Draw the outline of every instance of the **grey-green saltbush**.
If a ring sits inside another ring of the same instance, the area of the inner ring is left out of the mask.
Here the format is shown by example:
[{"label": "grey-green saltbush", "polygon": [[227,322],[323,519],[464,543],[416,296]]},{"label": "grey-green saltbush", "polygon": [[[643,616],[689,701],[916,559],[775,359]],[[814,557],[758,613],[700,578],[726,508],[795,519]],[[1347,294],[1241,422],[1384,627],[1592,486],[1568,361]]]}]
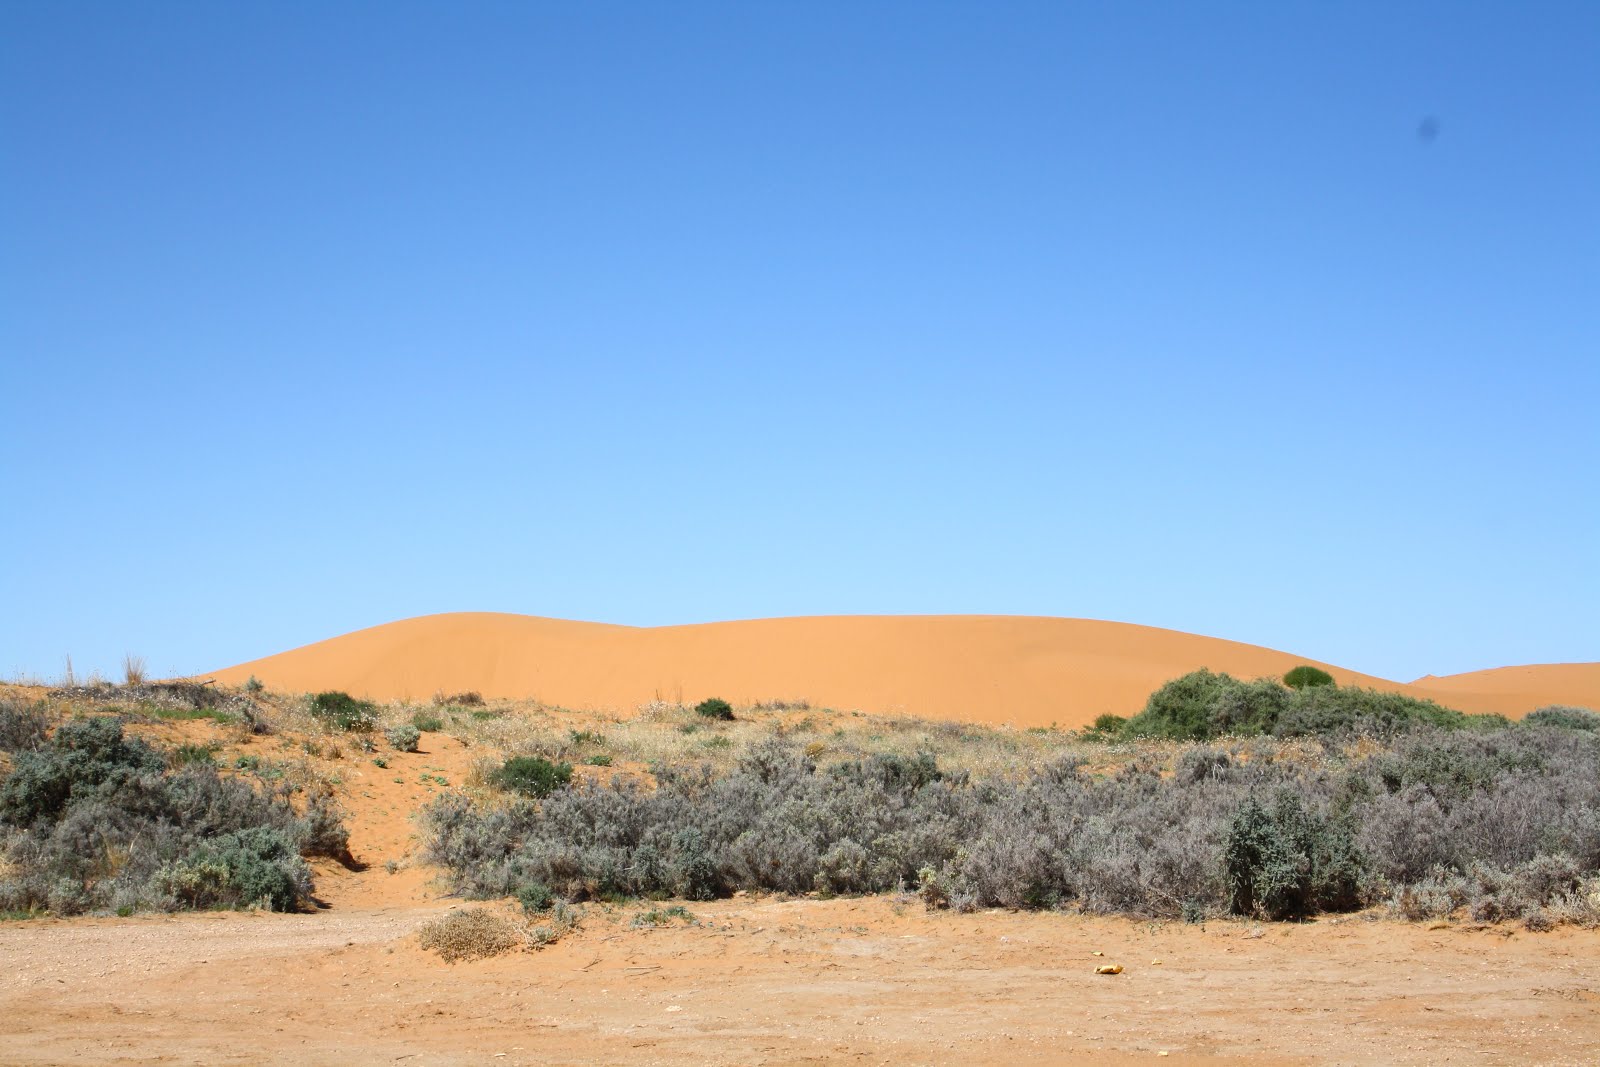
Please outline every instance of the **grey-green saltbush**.
[{"label": "grey-green saltbush", "polygon": [[312,799],[304,818],[297,816],[285,793],[261,791],[244,778],[222,777],[212,762],[189,762],[169,768],[169,760],[146,743],[126,737],[119,719],[104,717],[66,722],[38,748],[16,754],[11,771],[0,786],[0,911],[47,909],[61,913],[265,905],[284,911],[307,903],[312,884],[301,854],[348,855],[348,836],[327,798]]},{"label": "grey-green saltbush", "polygon": [[405,752],[416,752],[419,748],[421,733],[416,725],[409,723],[403,723],[388,728],[385,732],[385,737],[389,744],[398,751]]},{"label": "grey-green saltbush", "polygon": [[1037,768],[1017,777],[973,781],[925,759],[876,757],[823,769],[781,738],[751,747],[730,772],[660,766],[653,787],[623,775],[605,783],[587,781],[535,801],[480,805],[461,795],[444,796],[424,813],[426,852],[468,896],[507,896],[536,881],[567,900],[668,895],[694,899],[740,891],[863,893],[920,887],[926,899],[956,907],[1063,908],[1190,919],[1231,912],[1277,918],[1390,903],[1403,888],[1476,871],[1516,871],[1544,856],[1565,856],[1583,879],[1600,873],[1600,736],[1515,728],[1469,731],[1422,727],[1394,739],[1380,757],[1347,765],[1235,760],[1219,749],[1190,749],[1170,776],[1138,758],[1115,774],[1097,776],[1070,762]]}]

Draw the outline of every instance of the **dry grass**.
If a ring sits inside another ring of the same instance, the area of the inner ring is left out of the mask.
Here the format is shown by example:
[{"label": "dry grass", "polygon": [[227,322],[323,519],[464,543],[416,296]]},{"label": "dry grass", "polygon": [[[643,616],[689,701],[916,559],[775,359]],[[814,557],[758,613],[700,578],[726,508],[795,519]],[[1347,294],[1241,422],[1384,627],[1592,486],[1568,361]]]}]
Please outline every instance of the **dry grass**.
[{"label": "dry grass", "polygon": [[559,902],[542,923],[536,923],[527,919],[514,919],[490,907],[474,907],[452,912],[421,927],[419,931],[419,943],[422,948],[436,953],[447,962],[488,958],[516,951],[542,948],[555,942],[578,926],[579,909]]},{"label": "dry grass", "polygon": [[488,908],[477,907],[452,912],[421,927],[419,931],[419,943],[422,948],[437,953],[446,963],[487,958],[526,948],[529,942],[525,932],[518,924]]},{"label": "dry grass", "polygon": [[[343,760],[364,759],[383,745],[384,731],[410,723],[420,713],[439,719],[443,733],[481,752],[470,786],[484,786],[484,775],[510,756],[533,755],[573,764],[580,778],[604,781],[617,774],[651,777],[656,767],[708,765],[715,773],[731,770],[751,748],[777,735],[790,741],[823,767],[880,754],[907,757],[932,754],[946,771],[964,771],[976,778],[1015,778],[1046,764],[1071,761],[1094,773],[1113,773],[1134,763],[1169,774],[1193,743],[1147,740],[1119,743],[1085,742],[1075,732],[1051,728],[1022,729],[814,707],[803,701],[769,701],[736,709],[734,721],[709,720],[688,705],[657,701],[639,706],[632,714],[556,707],[531,700],[489,700],[483,704],[399,702],[377,705],[373,731],[348,733],[311,713],[308,694],[211,690],[206,694],[223,701],[214,718],[223,740],[248,744],[253,718],[281,736],[255,739],[277,749],[272,758],[283,777],[312,788]],[[1307,767],[1363,759],[1381,748],[1365,740],[1339,749],[1311,739],[1253,738],[1219,740],[1209,746],[1240,762],[1290,762]],[[184,694],[147,694],[150,685],[53,692],[48,700],[55,715],[114,712],[134,717],[189,717],[183,710],[173,711]],[[421,749],[428,750],[430,733],[422,733]]]},{"label": "dry grass", "polygon": [[143,685],[146,680],[146,660],[142,657],[129,654],[124,657],[124,675],[126,684],[133,686]]}]

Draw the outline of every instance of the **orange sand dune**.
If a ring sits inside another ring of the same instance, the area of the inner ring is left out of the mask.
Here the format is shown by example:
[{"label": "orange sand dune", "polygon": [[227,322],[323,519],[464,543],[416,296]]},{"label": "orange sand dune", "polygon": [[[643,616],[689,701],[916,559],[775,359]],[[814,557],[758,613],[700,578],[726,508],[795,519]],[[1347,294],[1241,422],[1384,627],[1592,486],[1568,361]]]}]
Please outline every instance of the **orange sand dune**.
[{"label": "orange sand dune", "polygon": [[[807,700],[817,706],[1010,724],[1082,726],[1104,711],[1131,715],[1162,682],[1201,666],[1243,677],[1278,676],[1301,662],[1322,666],[1341,682],[1429,696],[1464,710],[1521,715],[1544,703],[1565,702],[1600,707],[1600,664],[1521,668],[1512,684],[1493,671],[1405,685],[1262,647],[1145,626],[1081,619],[996,616],[855,616],[788,618],[652,628],[631,627],[492,613],[455,613],[409,619],[360,631],[216,672],[217,680],[237,685],[252,676],[280,692],[340,689],[374,699],[424,699],[438,691],[477,690],[487,697],[534,698],[559,706],[627,711],[653,699],[694,702],[715,694],[738,704],[766,700]],[[1556,672],[1546,692],[1545,670]]]},{"label": "orange sand dune", "polygon": [[1467,710],[1500,710],[1507,714],[1506,707],[1528,710],[1551,704],[1563,704],[1600,709],[1600,663],[1565,663],[1513,666],[1440,677],[1426,676],[1412,683],[1406,689],[1424,693],[1441,703]]}]

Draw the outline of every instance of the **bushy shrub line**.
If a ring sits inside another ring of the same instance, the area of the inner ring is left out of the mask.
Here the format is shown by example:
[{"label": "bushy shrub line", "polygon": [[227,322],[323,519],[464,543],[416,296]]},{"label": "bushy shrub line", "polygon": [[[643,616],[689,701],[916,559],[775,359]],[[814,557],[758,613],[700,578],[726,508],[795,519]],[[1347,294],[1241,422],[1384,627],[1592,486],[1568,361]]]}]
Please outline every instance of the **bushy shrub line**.
[{"label": "bushy shrub line", "polygon": [[316,694],[310,698],[309,708],[313,717],[338,730],[356,732],[371,731],[377,723],[377,706],[371,702],[356,699],[341,691],[327,691]]},{"label": "bushy shrub line", "polygon": [[1091,739],[1120,740],[1139,738],[1203,741],[1228,736],[1321,737],[1342,734],[1384,737],[1419,728],[1491,728],[1507,726],[1508,720],[1498,715],[1469,715],[1431,702],[1393,693],[1355,687],[1339,687],[1315,677],[1324,673],[1311,668],[1296,668],[1313,673],[1297,676],[1291,670],[1288,685],[1269,678],[1242,682],[1224,673],[1199,670],[1168,682],[1151,695],[1141,713],[1125,721],[1114,715],[1102,715],[1085,735]]},{"label": "bushy shrub line", "polygon": [[0,856],[5,860],[0,882],[0,911],[47,911],[64,915],[96,911],[264,906],[276,910],[295,910],[309,902],[313,880],[303,855],[348,856],[348,836],[328,799],[313,800],[303,817],[297,815],[284,794],[263,792],[241,779],[222,777],[210,760],[172,761],[142,741],[125,737],[120,719],[102,717],[68,721],[41,743],[13,754],[11,771],[0,783]]},{"label": "bushy shrub line", "polygon": [[533,885],[568,899],[657,896],[704,900],[744,889],[862,893],[917,887],[930,903],[954,906],[1053,907],[1193,919],[1227,912],[1279,919],[1388,902],[1419,911],[1418,894],[1465,893],[1474,908],[1471,886],[1495,886],[1495,914],[1533,916],[1558,907],[1600,909],[1579,891],[1600,867],[1600,736],[1585,732],[1517,729],[1466,731],[1417,728],[1370,759],[1309,765],[1238,760],[1222,750],[1198,745],[1182,755],[1173,774],[1140,760],[1110,776],[1089,775],[1069,761],[1035,770],[1014,781],[974,781],[939,769],[933,760],[881,755],[824,769],[779,738],[756,746],[728,773],[662,769],[653,788],[631,779],[576,783],[543,799],[480,806],[459,795],[443,796],[425,812],[429,858],[447,868],[458,889],[474,897],[512,896]]}]

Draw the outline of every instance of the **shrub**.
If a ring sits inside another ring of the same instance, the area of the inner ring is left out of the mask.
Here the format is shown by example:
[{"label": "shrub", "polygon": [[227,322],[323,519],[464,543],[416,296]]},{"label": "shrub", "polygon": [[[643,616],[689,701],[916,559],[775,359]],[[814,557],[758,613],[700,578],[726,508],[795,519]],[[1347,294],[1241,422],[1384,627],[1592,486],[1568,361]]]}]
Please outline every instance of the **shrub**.
[{"label": "shrub", "polygon": [[[773,736],[744,750],[730,767],[653,764],[651,783],[625,774],[528,799],[479,803],[459,794],[439,798],[424,813],[425,856],[445,869],[454,889],[470,897],[507,897],[536,882],[563,899],[706,898],[741,891],[872,893],[915,887],[930,907],[1068,908],[1199,921],[1228,911],[1280,919],[1389,903],[1403,914],[1434,915],[1460,906],[1505,919],[1600,923],[1600,831],[1600,733],[1504,727],[1465,730],[1407,718],[1402,732],[1375,734],[1381,749],[1371,757],[1346,757],[1341,744],[1255,742],[1137,750],[1113,772],[1092,772],[1071,756],[979,781],[924,754],[873,753],[821,768],[804,742]],[[1327,686],[1295,691],[1270,680],[1221,686],[1215,705],[1248,724],[1270,721],[1275,708],[1329,707],[1360,712],[1347,721],[1371,723],[1390,697],[1358,690],[1343,698]]]},{"label": "shrub", "polygon": [[444,720],[437,715],[419,711],[413,715],[411,722],[414,727],[422,732],[440,732],[444,727]]},{"label": "shrub", "polygon": [[548,887],[539,882],[529,882],[520,888],[515,895],[526,913],[531,914],[540,913],[550,910],[555,900],[554,896]]},{"label": "shrub", "polygon": [[519,756],[509,758],[490,776],[492,784],[502,789],[533,797],[543,798],[570,783],[573,771],[571,764],[564,762],[557,763],[538,756]]},{"label": "shrub", "polygon": [[733,707],[726,701],[720,698],[712,697],[696,705],[695,710],[697,714],[710,719],[729,721],[734,719]]},{"label": "shrub", "polygon": [[437,705],[453,705],[473,707],[482,707],[485,703],[483,696],[478,691],[466,691],[447,696],[441,692],[435,695],[433,702]]},{"label": "shrub", "polygon": [[46,740],[51,719],[47,705],[41,702],[31,704],[9,698],[0,698],[0,751],[9,752],[31,751],[43,745]]},{"label": "shrub", "polygon": [[1297,690],[1292,701],[1280,717],[1274,731],[1278,736],[1323,736],[1339,734],[1364,733],[1382,737],[1429,727],[1457,729],[1472,725],[1478,717],[1443,707],[1431,701],[1418,699],[1400,694],[1360,688],[1327,686]]},{"label": "shrub", "polygon": [[1089,728],[1085,729],[1082,735],[1085,740],[1100,741],[1115,741],[1122,736],[1128,721],[1126,717],[1110,713],[1105,713],[1097,717]]},{"label": "shrub", "polygon": [[199,846],[182,861],[164,868],[158,877],[163,886],[190,908],[203,909],[222,907],[264,906],[273,911],[293,911],[309,900],[312,887],[311,876],[292,838],[282,830],[262,826],[226,834]]},{"label": "shrub", "polygon": [[322,856],[350,864],[353,860],[349,848],[349,832],[343,821],[342,812],[330,794],[316,794],[308,801],[305,813],[298,823],[301,853],[307,856]]},{"label": "shrub", "polygon": [[1201,741],[1225,735],[1247,736],[1269,734],[1284,737],[1316,737],[1362,733],[1383,737],[1428,727],[1461,728],[1495,728],[1506,724],[1499,716],[1470,716],[1428,701],[1388,692],[1310,683],[1295,689],[1272,680],[1241,681],[1203,669],[1170,681],[1151,695],[1143,711],[1124,725],[1122,736]]},{"label": "shrub", "polygon": [[415,752],[419,750],[420,736],[420,729],[413,724],[405,723],[388,728],[385,732],[385,737],[389,744],[398,751],[405,752]]},{"label": "shrub", "polygon": [[487,958],[525,947],[527,942],[522,932],[515,923],[485,908],[471,908],[454,912],[424,925],[419,929],[419,942],[422,948],[435,952],[446,962]]},{"label": "shrub", "polygon": [[342,731],[370,731],[376,724],[376,705],[370,702],[358,700],[341,691],[329,691],[316,694],[311,698],[310,711],[315,718]]},{"label": "shrub", "polygon": [[1127,723],[1126,730],[1130,736],[1142,736],[1180,740],[1203,740],[1213,736],[1211,721],[1211,706],[1225,693],[1238,684],[1230,676],[1201,669],[1168,682],[1151,694],[1143,711]]},{"label": "shrub", "polygon": [[95,910],[123,912],[149,908],[265,906],[282,910],[300,907],[309,899],[312,880],[300,856],[342,845],[347,839],[335,813],[326,802],[312,801],[305,818],[296,817],[285,793],[263,792],[244,778],[223,778],[211,761],[168,761],[143,742],[126,738],[117,718],[96,718],[65,723],[39,749],[17,754],[11,773],[0,784],[0,892],[0,909],[34,910],[46,907],[60,915]]},{"label": "shrub", "polygon": [[1600,714],[1583,707],[1559,705],[1547,705],[1528,714],[1523,721],[1525,725],[1537,727],[1551,727],[1595,732],[1600,731]]},{"label": "shrub", "polygon": [[1290,688],[1299,689],[1322,686],[1331,686],[1335,684],[1333,676],[1325,671],[1310,665],[1299,665],[1288,671],[1283,677],[1283,683]]},{"label": "shrub", "polygon": [[246,692],[252,695],[259,694],[264,691],[264,684],[252,674],[243,685]]},{"label": "shrub", "polygon": [[159,773],[166,763],[159,753],[141,741],[125,739],[120,719],[101,717],[75,720],[61,725],[45,745],[33,751],[18,752],[11,772],[0,786],[0,821],[22,827],[59,818],[75,797],[83,798],[108,786],[114,788],[140,775]]},{"label": "shrub", "polygon": [[1262,806],[1252,794],[1232,820],[1227,835],[1224,854],[1230,893],[1229,907],[1234,913],[1278,920],[1302,917],[1319,910],[1345,910],[1355,905],[1360,866],[1347,828],[1309,812],[1296,792],[1284,790],[1270,809]]},{"label": "shrub", "polygon": [[218,747],[213,744],[201,744],[185,743],[173,750],[171,757],[172,763],[176,766],[180,766],[193,763],[215,765],[216,761],[215,756]]}]

